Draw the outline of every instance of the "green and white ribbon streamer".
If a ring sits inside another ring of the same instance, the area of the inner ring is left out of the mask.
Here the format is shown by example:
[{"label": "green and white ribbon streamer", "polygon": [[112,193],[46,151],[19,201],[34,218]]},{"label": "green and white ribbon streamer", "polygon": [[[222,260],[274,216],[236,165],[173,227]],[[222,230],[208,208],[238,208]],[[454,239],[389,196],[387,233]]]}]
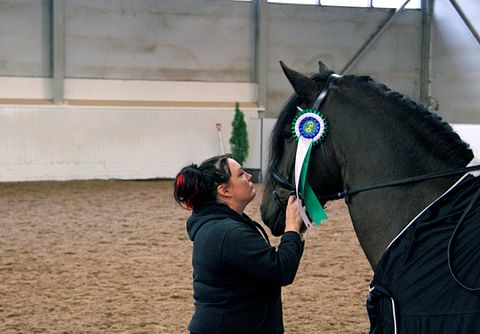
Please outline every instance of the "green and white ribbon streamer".
[{"label": "green and white ribbon streamer", "polygon": [[322,141],[326,135],[328,127],[325,117],[317,111],[311,110],[301,110],[299,107],[300,112],[296,117],[292,125],[294,134],[297,138],[298,142],[295,161],[295,175],[296,193],[300,209],[300,213],[304,223],[309,228],[314,222],[318,227],[321,221],[328,218],[320,202],[307,181],[307,175],[312,146]]}]

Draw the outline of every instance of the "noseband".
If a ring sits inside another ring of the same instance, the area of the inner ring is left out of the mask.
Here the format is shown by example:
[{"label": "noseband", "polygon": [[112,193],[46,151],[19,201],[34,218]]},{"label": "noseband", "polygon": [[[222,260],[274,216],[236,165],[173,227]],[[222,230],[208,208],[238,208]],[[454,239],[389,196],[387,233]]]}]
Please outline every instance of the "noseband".
[{"label": "noseband", "polygon": [[[288,195],[289,196],[296,193],[295,188],[283,175],[282,175],[278,172],[276,168],[272,167],[270,175],[271,175],[271,180],[275,181],[276,184],[280,187],[288,191]],[[287,199],[282,199],[276,190],[273,190],[272,193],[273,197],[278,205],[282,208],[285,208],[287,204],[288,200],[287,196]],[[272,189],[275,189],[274,184],[272,184]]]}]

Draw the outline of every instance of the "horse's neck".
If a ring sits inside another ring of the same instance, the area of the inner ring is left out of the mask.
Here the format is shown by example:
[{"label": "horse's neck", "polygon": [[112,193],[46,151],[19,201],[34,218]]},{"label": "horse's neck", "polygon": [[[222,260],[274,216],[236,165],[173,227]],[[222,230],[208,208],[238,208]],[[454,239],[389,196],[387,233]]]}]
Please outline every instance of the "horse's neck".
[{"label": "horse's neck", "polygon": [[[424,181],[415,184],[391,187],[363,192],[352,197],[348,206],[353,225],[361,245],[372,267],[378,262],[387,246],[404,228],[414,217],[450,187],[458,177],[450,177]],[[369,148],[370,152],[363,152],[364,156],[358,152],[349,152],[347,156],[355,158],[350,159],[343,172],[344,182],[350,189],[354,189],[375,184],[399,180],[408,177],[432,173],[452,169],[444,163],[433,158],[424,158],[414,161],[403,158],[394,157],[395,148],[374,144]]]},{"label": "horse's neck", "polygon": [[449,179],[450,180],[432,181],[426,181],[421,184],[404,187],[388,188],[378,190],[374,190],[353,196],[348,206],[353,225],[360,243],[369,261],[373,268],[380,259],[389,243],[397,236],[414,217],[443,193],[455,180]]}]

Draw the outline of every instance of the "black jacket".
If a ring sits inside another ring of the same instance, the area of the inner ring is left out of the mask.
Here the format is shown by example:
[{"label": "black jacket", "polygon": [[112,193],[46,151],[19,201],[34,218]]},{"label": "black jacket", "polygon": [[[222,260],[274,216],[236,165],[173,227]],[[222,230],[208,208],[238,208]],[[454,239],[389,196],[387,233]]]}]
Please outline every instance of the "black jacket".
[{"label": "black jacket", "polygon": [[193,242],[192,260],[193,268],[193,287],[195,303],[195,311],[189,326],[190,332],[204,334],[225,333],[232,334],[261,333],[270,334],[283,333],[283,327],[281,297],[281,286],[292,283],[298,268],[304,245],[298,233],[288,232],[283,235],[278,250],[271,246],[258,230],[255,223],[247,215],[240,215],[224,204],[214,204],[194,212],[187,222],[187,229],[189,237]]}]

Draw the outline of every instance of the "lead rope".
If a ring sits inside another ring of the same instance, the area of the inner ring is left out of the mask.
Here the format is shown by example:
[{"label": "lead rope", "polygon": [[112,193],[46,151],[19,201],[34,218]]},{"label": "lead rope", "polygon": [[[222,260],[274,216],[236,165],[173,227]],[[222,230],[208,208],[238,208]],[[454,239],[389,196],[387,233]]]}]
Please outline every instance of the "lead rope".
[{"label": "lead rope", "polygon": [[269,245],[271,245],[268,235],[263,227],[258,223],[256,221],[252,220],[257,229],[262,235]]},{"label": "lead rope", "polygon": [[469,291],[473,292],[480,291],[480,287],[471,287],[462,282],[455,274],[453,269],[452,262],[453,255],[452,252],[452,244],[455,236],[460,226],[464,221],[465,218],[479,197],[480,195],[480,188],[479,188],[468,205],[466,209],[465,209],[454,230],[448,244],[447,253],[448,266],[450,273],[456,282],[463,288]]}]

